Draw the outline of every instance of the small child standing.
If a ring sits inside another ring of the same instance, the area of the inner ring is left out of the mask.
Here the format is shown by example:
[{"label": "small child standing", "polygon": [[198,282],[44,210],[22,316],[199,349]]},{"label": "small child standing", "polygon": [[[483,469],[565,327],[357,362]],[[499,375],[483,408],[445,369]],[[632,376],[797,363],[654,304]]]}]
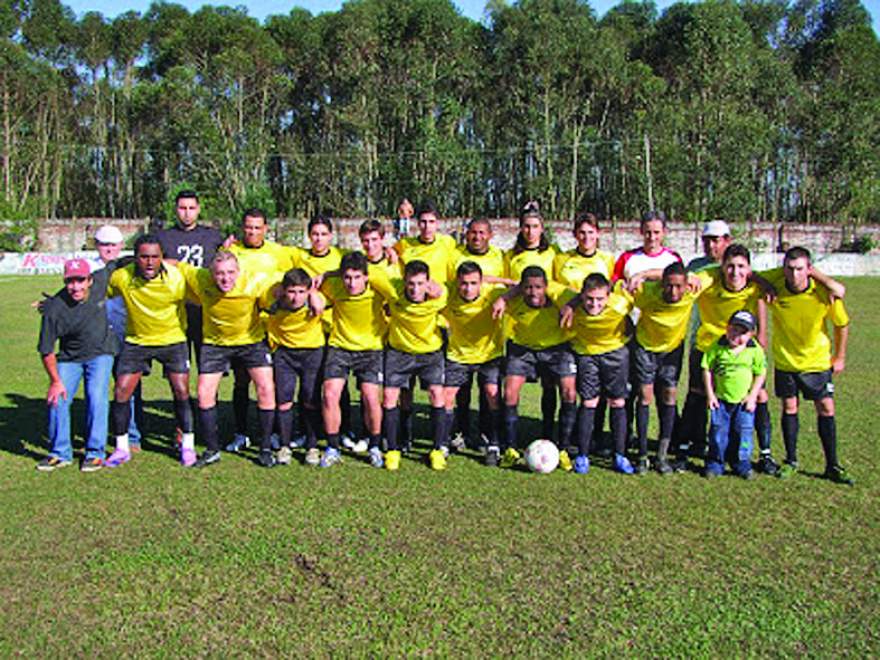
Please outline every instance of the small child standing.
[{"label": "small child standing", "polygon": [[757,397],[766,378],[766,359],[764,351],[754,338],[757,327],[755,317],[745,309],[732,314],[728,322],[725,335],[709,348],[702,360],[703,377],[710,413],[709,450],[704,476],[710,478],[722,475],[730,439],[737,443],[736,460],[731,455],[731,467],[736,475],[746,479],[753,478],[750,460]]}]

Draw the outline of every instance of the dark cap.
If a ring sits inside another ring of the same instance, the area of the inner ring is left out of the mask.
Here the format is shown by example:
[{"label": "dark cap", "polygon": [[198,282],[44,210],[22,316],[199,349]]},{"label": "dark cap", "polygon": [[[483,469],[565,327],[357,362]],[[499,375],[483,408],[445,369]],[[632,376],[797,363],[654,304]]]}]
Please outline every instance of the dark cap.
[{"label": "dark cap", "polygon": [[739,325],[749,331],[755,331],[757,324],[754,315],[746,310],[741,310],[734,313],[729,320],[729,324]]}]

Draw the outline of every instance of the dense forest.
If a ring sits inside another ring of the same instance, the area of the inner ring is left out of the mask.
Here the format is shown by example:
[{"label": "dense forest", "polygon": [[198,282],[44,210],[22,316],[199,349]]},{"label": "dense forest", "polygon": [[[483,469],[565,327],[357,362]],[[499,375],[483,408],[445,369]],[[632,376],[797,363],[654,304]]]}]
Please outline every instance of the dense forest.
[{"label": "dense forest", "polygon": [[856,0],[711,0],[673,5],[661,14],[652,2],[623,1],[600,19],[586,0],[489,0],[482,23],[461,16],[449,0],[351,0],[336,12],[314,15],[299,9],[258,22],[241,7],[202,8],[193,14],[178,4],[155,2],[143,15],[128,11],[111,20],[98,13],[75,14],[58,0],[0,0],[0,187],[0,219],[30,222],[37,218],[83,216],[140,217],[165,215],[170,195],[183,184],[198,189],[210,217],[231,217],[244,206],[259,204],[278,216],[304,217],[320,209],[340,215],[391,215],[399,197],[432,198],[446,215],[512,216],[526,198],[540,199],[547,217],[568,218],[580,209],[610,218],[630,218],[656,206],[678,219],[696,222],[712,217],[805,222],[864,222],[880,220],[880,45],[865,7]]}]

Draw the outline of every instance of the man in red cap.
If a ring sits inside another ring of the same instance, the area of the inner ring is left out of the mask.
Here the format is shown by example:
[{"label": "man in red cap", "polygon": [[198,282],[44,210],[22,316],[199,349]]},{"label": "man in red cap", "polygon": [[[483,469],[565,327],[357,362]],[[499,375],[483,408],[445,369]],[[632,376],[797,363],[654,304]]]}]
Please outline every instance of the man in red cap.
[{"label": "man in red cap", "polygon": [[[47,394],[50,454],[36,465],[39,471],[50,471],[71,464],[73,459],[70,425],[70,407],[80,381],[84,380],[86,407],[86,452],[80,469],[85,472],[97,471],[103,466],[108,424],[108,388],[117,341],[107,321],[105,306],[107,270],[101,270],[92,275],[88,262],[82,259],[71,259],[64,263],[64,289],[44,303],[38,349],[50,381]],[[56,341],[60,347],[56,353]]]}]

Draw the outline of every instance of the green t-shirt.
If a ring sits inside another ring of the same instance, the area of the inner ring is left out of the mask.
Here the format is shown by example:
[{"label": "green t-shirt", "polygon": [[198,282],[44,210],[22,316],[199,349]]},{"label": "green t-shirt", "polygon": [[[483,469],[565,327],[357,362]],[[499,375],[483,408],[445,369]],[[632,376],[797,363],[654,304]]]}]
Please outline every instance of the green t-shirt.
[{"label": "green t-shirt", "polygon": [[741,403],[750,391],[754,377],[766,373],[766,359],[764,351],[754,339],[750,340],[747,346],[738,353],[733,353],[725,335],[709,348],[702,358],[702,368],[711,371],[713,375],[715,393],[718,399],[731,403]]}]

